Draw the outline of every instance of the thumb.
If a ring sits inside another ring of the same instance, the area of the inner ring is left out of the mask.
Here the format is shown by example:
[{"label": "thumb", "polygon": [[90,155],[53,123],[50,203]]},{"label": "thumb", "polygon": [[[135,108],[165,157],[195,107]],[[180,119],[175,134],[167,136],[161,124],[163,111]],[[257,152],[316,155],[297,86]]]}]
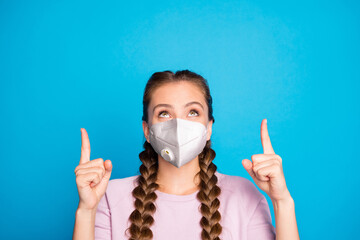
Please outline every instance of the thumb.
[{"label": "thumb", "polygon": [[104,177],[105,178],[108,180],[109,180],[111,175],[112,169],[112,164],[111,160],[107,160],[104,162],[104,166],[106,171]]},{"label": "thumb", "polygon": [[108,183],[111,175],[112,169],[112,164],[110,160],[106,160],[104,163],[105,171],[105,173],[102,179],[99,184],[94,187],[98,190],[99,190],[101,197],[104,194],[107,188]]},{"label": "thumb", "polygon": [[253,170],[252,171],[252,166],[253,166],[251,161],[247,159],[243,159],[242,164],[245,169],[253,179],[255,176],[255,174]]}]

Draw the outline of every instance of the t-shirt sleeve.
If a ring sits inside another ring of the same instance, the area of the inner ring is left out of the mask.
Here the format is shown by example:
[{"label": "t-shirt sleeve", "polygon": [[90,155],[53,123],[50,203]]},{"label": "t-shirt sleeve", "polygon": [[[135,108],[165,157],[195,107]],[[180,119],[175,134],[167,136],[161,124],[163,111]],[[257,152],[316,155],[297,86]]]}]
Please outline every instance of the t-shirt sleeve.
[{"label": "t-shirt sleeve", "polygon": [[248,226],[248,239],[251,240],[275,240],[276,238],[275,229],[272,223],[269,206],[266,199],[264,195],[263,194],[254,211],[254,212],[251,217]]},{"label": "t-shirt sleeve", "polygon": [[105,193],[101,199],[98,205],[96,213],[95,222],[95,240],[111,240],[111,214],[107,198],[107,194]]}]

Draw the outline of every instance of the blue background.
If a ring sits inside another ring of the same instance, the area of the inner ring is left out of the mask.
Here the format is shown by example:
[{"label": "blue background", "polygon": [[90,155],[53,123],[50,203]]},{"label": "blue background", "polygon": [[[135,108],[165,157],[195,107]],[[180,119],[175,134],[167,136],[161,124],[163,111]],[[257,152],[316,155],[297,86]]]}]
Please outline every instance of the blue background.
[{"label": "blue background", "polygon": [[[78,199],[74,170],[79,163],[81,142],[80,127],[87,128],[91,143],[91,159],[100,158],[111,159],[114,167],[111,179],[137,175],[140,164],[138,157],[144,139],[141,125],[143,88],[150,75],[155,71],[188,69],[203,75],[209,82],[214,104],[213,147],[217,154],[215,161],[220,172],[252,179],[240,164],[243,159],[262,152],[260,137],[260,124],[263,117],[268,119],[269,132],[275,152],[282,157],[284,172],[288,187],[295,201],[296,215],[301,239],[351,239],[360,235],[359,178],[359,150],[360,30],[360,5],[355,1],[217,1],[181,1],[0,1],[0,87],[1,117],[0,122],[1,198],[0,239],[71,239]],[[267,196],[272,215],[273,207]]]}]

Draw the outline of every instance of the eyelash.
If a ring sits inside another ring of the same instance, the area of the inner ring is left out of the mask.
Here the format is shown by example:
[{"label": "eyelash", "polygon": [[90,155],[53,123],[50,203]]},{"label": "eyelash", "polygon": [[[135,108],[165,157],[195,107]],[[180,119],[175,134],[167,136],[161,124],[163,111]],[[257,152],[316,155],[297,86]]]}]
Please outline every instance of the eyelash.
[{"label": "eyelash", "polygon": [[[195,116],[199,116],[199,112],[197,110],[193,109],[191,109],[190,112],[194,111],[197,115]],[[162,111],[160,112],[159,112],[158,116],[159,118],[162,113],[167,113],[167,111]]]}]

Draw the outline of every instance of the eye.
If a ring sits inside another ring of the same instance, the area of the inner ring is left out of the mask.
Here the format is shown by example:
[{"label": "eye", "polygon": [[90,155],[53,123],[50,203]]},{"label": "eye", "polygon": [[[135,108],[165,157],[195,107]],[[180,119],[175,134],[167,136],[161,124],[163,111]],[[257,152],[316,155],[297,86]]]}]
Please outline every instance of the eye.
[{"label": "eye", "polygon": [[[189,112],[190,117],[191,116],[196,116],[200,115],[197,113],[199,112],[193,109]],[[194,115],[194,114],[195,114],[196,115]]]},{"label": "eye", "polygon": [[161,111],[158,116],[161,117],[165,117],[169,114],[165,111]]}]

